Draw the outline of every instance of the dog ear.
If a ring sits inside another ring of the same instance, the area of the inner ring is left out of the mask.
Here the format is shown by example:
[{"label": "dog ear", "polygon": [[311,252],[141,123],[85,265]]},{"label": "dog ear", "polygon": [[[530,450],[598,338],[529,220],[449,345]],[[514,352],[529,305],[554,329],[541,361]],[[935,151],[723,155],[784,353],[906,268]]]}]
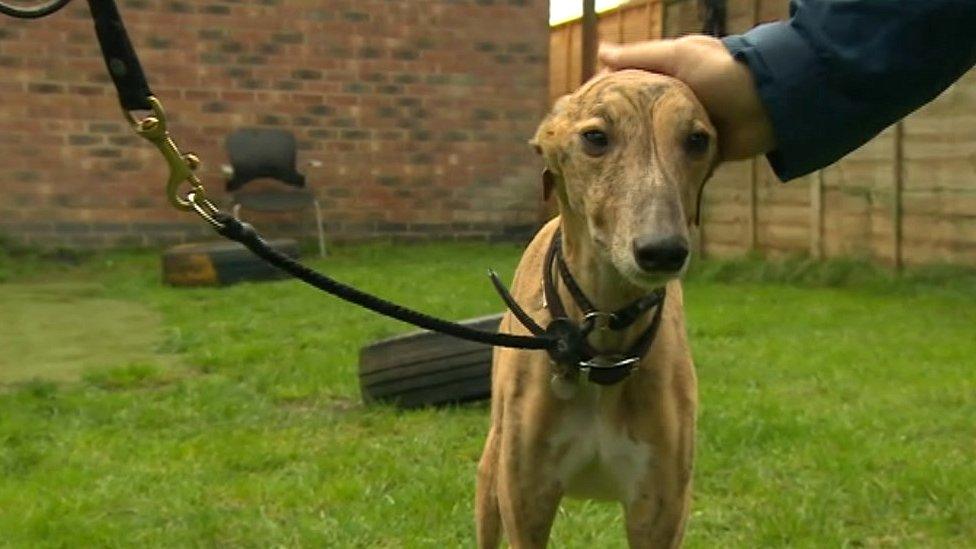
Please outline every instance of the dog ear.
[{"label": "dog ear", "polygon": [[[545,157],[546,153],[543,143],[548,138],[554,135],[553,124],[556,118],[564,112],[569,102],[570,95],[563,95],[555,101],[551,110],[545,118],[541,122],[535,134],[529,143],[539,155]],[[542,182],[543,200],[547,202],[556,184],[556,177],[553,171],[549,167],[551,158],[546,160],[547,167],[542,171]]]},{"label": "dog ear", "polygon": [[543,119],[537,129],[535,134],[529,143],[539,155],[544,155],[544,149],[542,145],[546,137],[553,135],[552,124],[556,117],[563,113],[569,103],[569,94],[562,96],[555,101],[551,110]]}]

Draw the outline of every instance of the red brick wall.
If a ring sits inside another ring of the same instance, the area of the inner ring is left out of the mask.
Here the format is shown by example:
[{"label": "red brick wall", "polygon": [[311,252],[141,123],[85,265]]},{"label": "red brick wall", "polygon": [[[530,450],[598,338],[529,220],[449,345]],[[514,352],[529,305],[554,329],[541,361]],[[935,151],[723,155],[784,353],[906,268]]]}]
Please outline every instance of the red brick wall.
[{"label": "red brick wall", "polygon": [[[232,129],[248,126],[284,127],[297,133],[300,161],[322,160],[322,168],[301,167],[323,204],[331,238],[407,237],[495,237],[526,233],[538,220],[538,162],[525,144],[545,109],[547,92],[548,2],[544,0],[209,0],[122,0],[119,5],[153,88],[168,110],[171,130],[183,148],[198,153],[205,162],[199,174],[214,196],[222,196],[223,139]],[[196,217],[170,209],[162,192],[168,173],[156,149],[134,136],[123,121],[96,45],[85,2],[80,1],[42,22],[0,18],[0,236],[23,244],[85,246],[143,245],[197,238],[208,230]]]}]

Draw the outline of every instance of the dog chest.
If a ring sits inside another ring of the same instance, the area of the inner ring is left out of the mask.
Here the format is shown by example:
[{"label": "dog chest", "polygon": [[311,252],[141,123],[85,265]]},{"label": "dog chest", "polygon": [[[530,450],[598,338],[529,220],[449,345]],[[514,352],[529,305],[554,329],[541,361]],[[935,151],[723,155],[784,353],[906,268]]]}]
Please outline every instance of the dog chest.
[{"label": "dog chest", "polygon": [[567,496],[628,502],[635,496],[639,480],[645,476],[650,465],[651,448],[649,444],[637,441],[629,437],[621,425],[615,425],[600,413],[598,404],[601,388],[589,386],[574,400],[573,404],[560,419],[550,439],[550,446],[555,456],[555,472]]}]

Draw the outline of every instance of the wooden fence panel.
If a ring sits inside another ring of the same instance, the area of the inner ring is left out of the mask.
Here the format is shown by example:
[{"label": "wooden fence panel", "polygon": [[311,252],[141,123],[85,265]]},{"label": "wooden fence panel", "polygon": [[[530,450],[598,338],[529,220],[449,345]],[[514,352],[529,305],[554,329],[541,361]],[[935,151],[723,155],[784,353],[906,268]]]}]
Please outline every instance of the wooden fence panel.
[{"label": "wooden fence panel", "polygon": [[574,25],[569,29],[570,35],[570,44],[568,62],[569,60],[569,87],[567,92],[574,90],[582,84],[582,25]]},{"label": "wooden fence panel", "polygon": [[889,261],[893,261],[894,255],[891,245],[893,230],[892,210],[894,167],[893,163],[895,147],[894,128],[889,128],[877,137],[824,171],[824,250],[827,256],[849,256],[868,257]]},{"label": "wooden fence panel", "polygon": [[976,73],[971,71],[932,103],[906,119],[904,123],[904,142],[903,255],[907,263],[952,262],[976,264]]},{"label": "wooden fence panel", "polygon": [[756,245],[759,249],[784,254],[803,253],[809,251],[810,237],[810,194],[808,186],[799,181],[786,185],[780,182],[765,159],[757,159],[756,206],[756,222],[757,232]]},{"label": "wooden fence panel", "polygon": [[623,33],[621,39],[622,43],[636,42],[661,37],[662,9],[660,2],[650,1],[643,4],[625,6],[621,11],[623,15]]},{"label": "wooden fence panel", "polygon": [[749,251],[750,233],[750,175],[752,168],[752,161],[729,162],[720,167],[706,185],[703,198],[702,224],[699,231],[703,249],[707,254],[722,257],[741,255]]},{"label": "wooden fence panel", "polygon": [[570,34],[567,27],[553,29],[550,36],[549,91],[550,103],[571,88],[568,59],[569,53],[569,40]]},{"label": "wooden fence panel", "polygon": [[619,10],[615,10],[598,16],[598,32],[599,42],[610,42],[615,43],[620,42],[621,32],[621,26],[622,18]]},{"label": "wooden fence panel", "polygon": [[787,1],[781,0],[754,0],[758,5],[758,16],[755,22],[756,24],[775,21],[788,18],[789,5]]},{"label": "wooden fence panel", "polygon": [[757,20],[760,0],[729,0],[727,3],[727,31],[730,33],[741,33],[753,27]]},{"label": "wooden fence panel", "polygon": [[699,17],[697,2],[694,0],[686,0],[678,2],[670,2],[665,5],[664,12],[664,17],[663,32],[665,37],[675,37],[700,32],[703,23]]}]

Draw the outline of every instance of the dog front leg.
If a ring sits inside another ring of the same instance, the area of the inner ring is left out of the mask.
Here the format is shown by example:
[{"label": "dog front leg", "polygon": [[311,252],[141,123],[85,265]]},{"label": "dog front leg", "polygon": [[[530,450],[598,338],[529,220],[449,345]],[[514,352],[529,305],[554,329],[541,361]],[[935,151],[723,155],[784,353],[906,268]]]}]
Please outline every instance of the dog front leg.
[{"label": "dog front leg", "polygon": [[494,549],[500,544],[501,520],[497,493],[500,437],[496,428],[492,425],[478,468],[475,508],[477,536],[477,548],[482,549]]},{"label": "dog front leg", "polygon": [[690,497],[690,486],[677,493],[666,494],[662,493],[643,495],[625,508],[625,518],[628,542],[631,549],[671,549],[680,547],[683,538]]},{"label": "dog front leg", "polygon": [[658,465],[645,476],[633,501],[625,504],[625,521],[629,545],[633,549],[659,549],[680,547],[683,538],[687,518],[690,508],[692,488],[692,469],[694,449],[694,423],[689,421],[674,432],[671,444],[665,446],[656,456]]},{"label": "dog front leg", "polygon": [[545,456],[536,453],[521,445],[517,429],[507,429],[503,434],[499,457],[498,502],[505,534],[511,546],[515,549],[545,548],[558,507],[563,494],[558,482],[553,475],[546,471]]}]

